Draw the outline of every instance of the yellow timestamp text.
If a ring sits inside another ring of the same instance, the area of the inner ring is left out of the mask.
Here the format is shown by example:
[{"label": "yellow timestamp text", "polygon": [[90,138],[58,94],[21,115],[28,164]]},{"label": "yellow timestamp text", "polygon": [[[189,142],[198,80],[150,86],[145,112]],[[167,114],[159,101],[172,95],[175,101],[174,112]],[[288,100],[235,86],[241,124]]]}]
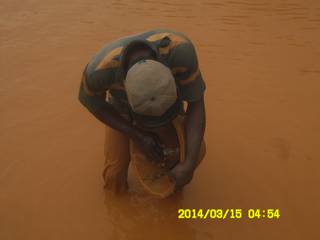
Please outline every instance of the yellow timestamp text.
[{"label": "yellow timestamp text", "polygon": [[278,209],[246,209],[248,210],[240,209],[191,209],[188,208],[184,209],[178,209],[178,219],[240,219],[244,218],[253,219],[279,219],[280,217],[280,210]]}]

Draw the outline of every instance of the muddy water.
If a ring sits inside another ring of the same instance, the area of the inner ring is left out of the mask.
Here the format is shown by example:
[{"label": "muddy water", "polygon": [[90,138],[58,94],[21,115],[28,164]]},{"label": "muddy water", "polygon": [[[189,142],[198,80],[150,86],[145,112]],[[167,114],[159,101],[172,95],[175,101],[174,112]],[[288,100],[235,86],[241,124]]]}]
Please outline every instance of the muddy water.
[{"label": "muddy water", "polygon": [[[320,2],[315,0],[300,1],[296,0],[188,1],[119,1],[24,0],[0,0],[0,68],[1,72],[0,105],[0,239],[6,240],[25,239],[191,239],[315,239],[318,234],[319,200],[318,184],[319,180],[320,90]],[[162,201],[153,199],[144,193],[134,178],[134,173],[130,174],[130,193],[120,198],[115,198],[103,192],[101,174],[103,159],[103,125],[94,119],[77,101],[77,93],[82,69],[89,59],[103,44],[116,38],[150,29],[155,27],[170,28],[185,32],[196,44],[201,69],[207,85],[206,97],[208,125],[205,137],[208,144],[207,155],[194,177],[193,183],[186,187],[183,193]],[[279,208],[281,212],[280,220],[249,220],[245,218],[238,220],[193,220],[177,221],[177,208]]]}]

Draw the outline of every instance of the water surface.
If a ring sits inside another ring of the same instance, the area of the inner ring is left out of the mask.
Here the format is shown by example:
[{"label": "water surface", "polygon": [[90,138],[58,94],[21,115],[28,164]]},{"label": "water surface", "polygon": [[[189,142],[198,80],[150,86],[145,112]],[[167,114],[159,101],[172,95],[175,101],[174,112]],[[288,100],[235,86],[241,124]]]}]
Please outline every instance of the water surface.
[{"label": "water surface", "polygon": [[[0,98],[0,153],[0,239],[6,240],[19,239],[113,239],[117,240],[152,239],[315,239],[318,225],[319,207],[319,183],[320,87],[320,2],[315,0],[302,1],[294,0],[260,0],[224,1],[220,0],[178,1],[143,1],[121,0],[116,1],[26,0],[1,0],[0,16]],[[186,33],[195,43],[202,73],[206,82],[207,129],[205,137],[208,144],[207,155],[194,177],[193,182],[185,188],[183,193],[163,201],[153,199],[142,192],[132,173],[130,177],[131,193],[121,198],[115,198],[104,193],[102,179],[104,127],[81,106],[77,99],[81,73],[86,63],[106,42],[128,35],[159,27],[170,28]],[[280,220],[201,220],[179,221],[177,219],[177,208],[279,208],[282,214]]]}]

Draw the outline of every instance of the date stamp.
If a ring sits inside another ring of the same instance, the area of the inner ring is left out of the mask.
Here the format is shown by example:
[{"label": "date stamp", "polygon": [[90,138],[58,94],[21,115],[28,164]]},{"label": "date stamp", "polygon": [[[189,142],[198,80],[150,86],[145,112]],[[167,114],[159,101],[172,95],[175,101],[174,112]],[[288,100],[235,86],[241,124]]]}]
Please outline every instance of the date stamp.
[{"label": "date stamp", "polygon": [[280,210],[278,209],[250,209],[246,210],[242,209],[191,209],[188,208],[184,209],[178,209],[178,219],[234,219],[240,219],[245,218],[254,220],[255,219],[279,219],[280,217]]}]

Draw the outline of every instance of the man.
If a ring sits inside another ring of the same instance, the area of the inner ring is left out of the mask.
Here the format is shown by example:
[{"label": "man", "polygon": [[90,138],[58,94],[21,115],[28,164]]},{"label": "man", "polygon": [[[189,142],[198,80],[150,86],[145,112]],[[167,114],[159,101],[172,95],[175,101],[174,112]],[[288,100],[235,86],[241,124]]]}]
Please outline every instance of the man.
[{"label": "man", "polygon": [[129,147],[129,139],[134,140],[149,159],[158,160],[162,157],[161,149],[158,145],[154,136],[141,129],[158,127],[170,122],[183,110],[183,102],[187,103],[184,127],[186,143],[186,156],[184,161],[176,165],[170,172],[176,183],[176,189],[180,189],[191,181],[198,160],[199,150],[202,142],[205,129],[205,112],[204,97],[205,85],[200,72],[195,48],[190,40],[183,34],[172,30],[156,29],[117,40],[103,47],[89,62],[84,71],[79,93],[79,100],[95,117],[107,126],[105,151],[106,163],[104,173],[105,186],[115,192],[120,192],[127,189],[127,175],[130,158]]}]

